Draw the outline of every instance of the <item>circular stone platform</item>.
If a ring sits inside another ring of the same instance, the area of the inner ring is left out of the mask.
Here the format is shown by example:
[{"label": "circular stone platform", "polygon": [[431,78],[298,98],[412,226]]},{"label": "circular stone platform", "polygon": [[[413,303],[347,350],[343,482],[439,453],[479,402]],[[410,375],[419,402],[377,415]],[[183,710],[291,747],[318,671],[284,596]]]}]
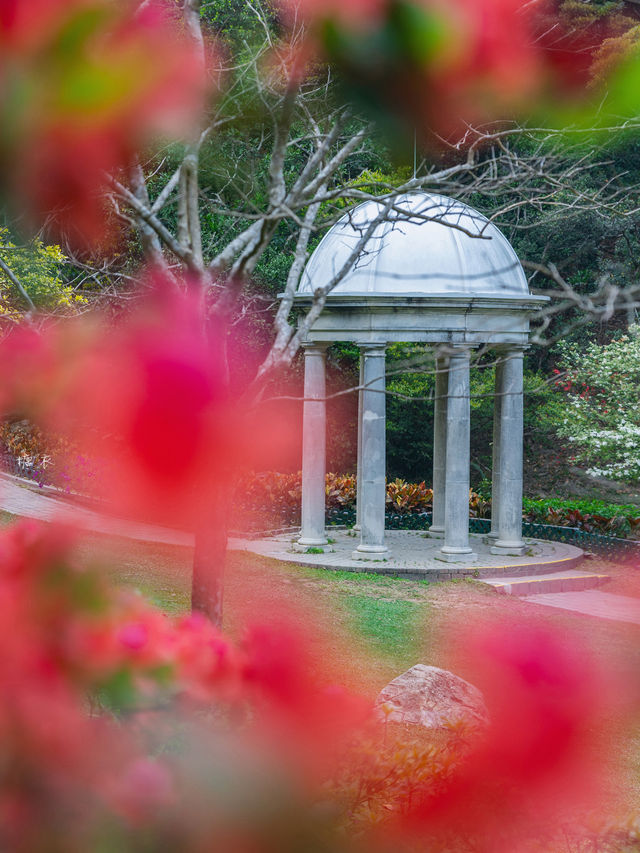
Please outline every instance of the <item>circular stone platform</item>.
[{"label": "circular stone platform", "polygon": [[477,556],[477,561],[469,566],[446,563],[436,558],[443,540],[430,538],[422,531],[387,531],[385,537],[390,553],[385,560],[353,560],[351,556],[356,538],[352,531],[338,528],[330,528],[327,532],[332,542],[320,553],[301,553],[293,549],[299,534],[289,532],[262,538],[235,540],[232,546],[263,556],[290,563],[324,569],[374,573],[398,576],[407,579],[438,581],[465,577],[482,578],[486,577],[545,574],[574,568],[583,558],[583,550],[564,543],[525,539],[527,553],[521,557],[506,557],[493,555],[483,535],[470,535],[470,543]]}]

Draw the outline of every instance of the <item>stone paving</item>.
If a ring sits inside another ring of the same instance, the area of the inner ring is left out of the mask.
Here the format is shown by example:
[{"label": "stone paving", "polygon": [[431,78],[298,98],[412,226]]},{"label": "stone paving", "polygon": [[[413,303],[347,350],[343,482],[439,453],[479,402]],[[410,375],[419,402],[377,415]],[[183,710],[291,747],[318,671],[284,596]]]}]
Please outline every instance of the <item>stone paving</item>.
[{"label": "stone paving", "polygon": [[430,538],[421,531],[386,531],[386,542],[389,548],[389,556],[383,560],[354,560],[351,556],[358,541],[349,530],[329,528],[328,533],[332,543],[324,553],[298,553],[293,547],[296,537],[291,532],[245,542],[244,548],[253,553],[291,563],[319,568],[396,575],[410,579],[446,580],[463,577],[485,578],[503,574],[513,575],[521,573],[528,575],[555,570],[572,568],[582,560],[583,552],[579,549],[563,543],[527,540],[528,552],[524,557],[508,557],[492,555],[489,546],[481,535],[472,535],[469,540],[478,557],[477,562],[466,565],[446,563],[436,558],[443,540]]}]

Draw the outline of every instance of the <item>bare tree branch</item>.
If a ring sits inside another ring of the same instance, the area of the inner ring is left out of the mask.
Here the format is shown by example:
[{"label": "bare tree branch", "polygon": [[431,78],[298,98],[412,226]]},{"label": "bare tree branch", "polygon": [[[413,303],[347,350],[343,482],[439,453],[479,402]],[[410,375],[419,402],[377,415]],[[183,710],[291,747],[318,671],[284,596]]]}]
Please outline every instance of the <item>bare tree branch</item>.
[{"label": "bare tree branch", "polygon": [[189,269],[193,268],[193,257],[190,248],[181,246],[171,233],[143,203],[139,201],[133,193],[112,176],[108,176],[108,180],[122,200],[127,202],[141,220],[152,228],[163,242],[176,256],[182,260]]},{"label": "bare tree branch", "polygon": [[[143,251],[153,264],[159,267],[166,267],[158,234],[148,222],[138,215],[137,219]],[[148,192],[142,168],[137,158],[130,168],[130,181],[133,192],[141,205],[148,209],[150,204]]]}]

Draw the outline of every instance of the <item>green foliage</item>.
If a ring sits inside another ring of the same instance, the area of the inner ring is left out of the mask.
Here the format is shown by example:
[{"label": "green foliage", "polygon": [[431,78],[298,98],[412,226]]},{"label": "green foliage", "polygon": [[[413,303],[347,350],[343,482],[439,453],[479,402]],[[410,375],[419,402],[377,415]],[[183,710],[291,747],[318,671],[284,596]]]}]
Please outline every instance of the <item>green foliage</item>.
[{"label": "green foliage", "polygon": [[386,506],[388,510],[398,514],[404,514],[414,512],[423,512],[431,509],[433,500],[433,490],[426,487],[425,482],[415,483],[408,483],[401,479],[397,478],[387,484],[386,493]]},{"label": "green foliage", "polygon": [[624,5],[616,0],[590,0],[586,2],[582,0],[563,0],[559,4],[559,11],[561,20],[573,28],[589,27],[598,21],[606,17],[610,27],[618,32],[633,26],[635,22],[633,18],[624,14]]},{"label": "green foliage", "polygon": [[532,500],[524,499],[523,504],[524,519],[531,522],[578,528],[587,532],[595,532],[606,535],[624,538],[638,538],[640,534],[640,508],[629,505],[611,505],[601,501],[574,501],[554,499],[548,500]]},{"label": "green foliage", "polygon": [[[205,0],[201,7],[201,14],[204,25],[219,39],[237,51],[245,44],[252,44],[264,37],[264,31],[261,23],[251,5],[244,0]],[[275,8],[275,4],[266,0],[260,0],[259,4],[273,33],[276,33],[277,19]]]},{"label": "green foliage", "polygon": [[[390,476],[399,476],[412,481],[425,479],[430,483],[432,471],[433,437],[433,417],[435,386],[434,366],[432,356],[421,347],[406,345],[389,347],[387,390],[391,393],[387,401],[387,469]],[[493,424],[495,369],[491,360],[471,371],[471,433],[472,485],[490,476]],[[533,444],[551,447],[555,439],[556,412],[548,406],[555,396],[544,376],[527,367],[524,380],[525,400],[525,440],[529,446]],[[393,373],[405,369],[425,372]]]},{"label": "green foliage", "polygon": [[534,499],[524,498],[523,504],[524,511],[543,510],[550,508],[569,511],[576,511],[586,514],[596,514],[608,518],[624,516],[634,517],[640,514],[640,507],[630,504],[611,504],[604,501],[593,499],[582,499],[538,498]]},{"label": "green foliage", "polygon": [[[386,168],[377,168],[370,166],[365,168],[348,183],[346,189],[356,189],[374,196],[379,196],[388,192],[392,189],[407,182],[411,176],[411,170],[406,166],[398,166],[390,169],[390,163],[385,163]],[[324,202],[320,209],[327,216],[333,216],[335,209],[345,209],[352,206],[354,200],[343,197],[339,197],[330,204]]]},{"label": "green foliage", "polygon": [[560,345],[561,357],[557,385],[565,393],[561,404],[564,414],[558,426],[558,434],[571,442],[576,460],[588,464],[590,473],[626,481],[640,480],[640,410],[638,406],[638,388],[640,384],[640,328],[633,326],[629,333],[603,346],[591,342],[582,352],[574,345]]},{"label": "green foliage", "polygon": [[[640,141],[637,133],[621,130],[586,138],[581,143],[575,136],[562,142],[546,140],[535,134],[514,140],[513,147],[521,156],[545,154],[566,164],[566,168],[578,167],[569,184],[559,185],[553,196],[554,210],[545,206],[527,205],[506,215],[500,214],[497,223],[513,245],[520,259],[555,264],[563,276],[578,293],[586,295],[595,290],[599,279],[606,276],[612,284],[622,288],[637,282],[637,259],[640,255],[640,221],[637,192],[640,181]],[[609,338],[621,325],[619,315],[603,323],[591,321],[578,309],[568,308],[553,319],[547,335],[573,340],[582,345],[597,337],[600,343]],[[494,215],[510,202],[510,191],[496,187],[495,191],[470,194],[468,202],[489,216]],[[548,350],[530,352],[529,361],[537,360],[537,367],[546,371],[555,366],[553,356]],[[531,285],[537,289],[556,288],[556,284],[537,273],[531,277]],[[620,194],[613,205],[598,204],[605,186]],[[594,203],[575,205],[576,191]],[[580,323],[574,331],[573,326],[578,319]]]},{"label": "green foliage", "polygon": [[[27,246],[17,246],[11,239],[10,231],[6,228],[0,228],[0,256],[21,284],[37,308],[45,310],[62,309],[70,309],[86,301],[82,296],[76,293],[62,278],[61,269],[68,260],[58,245],[45,245],[40,239],[35,239]],[[4,271],[0,269],[0,315],[12,316],[27,309],[24,298]]]}]

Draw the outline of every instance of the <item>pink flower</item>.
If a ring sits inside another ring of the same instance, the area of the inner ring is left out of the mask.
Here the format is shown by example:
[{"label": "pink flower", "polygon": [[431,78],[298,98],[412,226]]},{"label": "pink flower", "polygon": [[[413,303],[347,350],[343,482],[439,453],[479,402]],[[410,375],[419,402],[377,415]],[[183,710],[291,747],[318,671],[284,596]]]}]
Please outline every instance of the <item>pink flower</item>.
[{"label": "pink flower", "polygon": [[141,623],[130,623],[121,627],[118,631],[118,641],[129,650],[136,651],[140,650],[148,643],[149,637],[149,633],[147,627]]},{"label": "pink flower", "polygon": [[105,173],[127,167],[135,150],[157,133],[184,133],[201,110],[205,91],[205,78],[195,45],[184,37],[172,17],[172,5],[163,2],[147,3],[138,14],[134,3],[99,0],[2,0],[0,7],[0,121],[13,129],[0,145],[0,188],[8,193],[18,214],[27,214],[36,229],[46,221],[49,228],[81,242],[103,241],[114,224],[105,213]]}]

